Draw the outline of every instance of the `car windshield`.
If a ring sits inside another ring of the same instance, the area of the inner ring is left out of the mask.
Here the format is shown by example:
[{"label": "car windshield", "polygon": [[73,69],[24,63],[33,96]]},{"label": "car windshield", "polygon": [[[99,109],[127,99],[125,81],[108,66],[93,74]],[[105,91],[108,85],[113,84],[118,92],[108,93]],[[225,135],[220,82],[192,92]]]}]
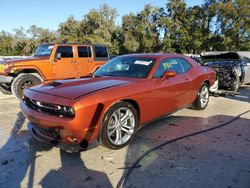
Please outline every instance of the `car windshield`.
[{"label": "car windshield", "polygon": [[45,56],[50,56],[51,53],[54,47],[54,45],[49,44],[46,44],[39,46],[36,51],[34,55],[34,56],[38,57]]},{"label": "car windshield", "polygon": [[147,78],[147,77],[151,70],[155,62],[155,59],[151,58],[137,57],[131,57],[121,56],[113,59],[98,69],[94,74],[94,76],[108,76],[121,77],[140,78]]}]

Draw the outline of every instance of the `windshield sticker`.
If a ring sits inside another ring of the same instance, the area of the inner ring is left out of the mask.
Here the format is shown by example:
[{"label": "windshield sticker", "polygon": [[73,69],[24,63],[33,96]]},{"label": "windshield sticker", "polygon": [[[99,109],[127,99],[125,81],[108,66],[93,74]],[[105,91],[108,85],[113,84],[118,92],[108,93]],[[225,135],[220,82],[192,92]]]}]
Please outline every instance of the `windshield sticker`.
[{"label": "windshield sticker", "polygon": [[151,64],[153,62],[151,61],[144,61],[138,60],[134,62],[134,64],[145,65],[147,66]]},{"label": "windshield sticker", "polygon": [[53,49],[54,47],[54,45],[50,45],[52,46],[48,46],[48,49]]}]

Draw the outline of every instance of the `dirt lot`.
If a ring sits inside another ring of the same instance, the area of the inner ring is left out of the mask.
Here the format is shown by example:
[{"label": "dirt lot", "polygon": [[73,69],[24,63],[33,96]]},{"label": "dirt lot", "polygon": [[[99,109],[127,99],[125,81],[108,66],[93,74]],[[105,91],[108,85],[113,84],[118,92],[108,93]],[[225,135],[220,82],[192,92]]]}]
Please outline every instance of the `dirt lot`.
[{"label": "dirt lot", "polygon": [[0,95],[0,188],[8,187],[12,188],[21,187],[112,187],[120,186],[129,187],[221,187],[229,188],[233,187],[250,188],[250,111],[250,85],[240,89],[240,95],[228,97],[211,97],[208,108],[204,111],[195,111],[191,109],[184,109],[170,116],[161,119],[142,128],[129,146],[119,151],[113,151],[99,146],[91,150],[77,154],[68,153],[33,140],[27,130],[27,122],[19,110],[18,103],[13,97]]}]

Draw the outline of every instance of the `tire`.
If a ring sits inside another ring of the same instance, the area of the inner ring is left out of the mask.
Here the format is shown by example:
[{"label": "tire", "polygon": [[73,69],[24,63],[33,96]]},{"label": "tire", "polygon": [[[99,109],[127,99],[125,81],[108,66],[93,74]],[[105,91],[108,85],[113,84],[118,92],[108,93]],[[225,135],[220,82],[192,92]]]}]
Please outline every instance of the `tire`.
[{"label": "tire", "polygon": [[207,84],[205,83],[203,83],[202,86],[201,86],[196,98],[196,99],[193,104],[193,108],[196,110],[203,110],[207,107],[209,100],[209,88]]},{"label": "tire", "polygon": [[0,86],[0,92],[5,95],[11,95],[13,93],[11,91],[2,86]]},{"label": "tire", "polygon": [[237,92],[238,91],[241,84],[240,82],[240,78],[237,76],[235,76],[235,79],[233,84],[230,88],[229,87],[230,91],[234,91]]},{"label": "tire", "polygon": [[11,87],[12,94],[18,99],[22,99],[23,97],[23,90],[33,86],[41,83],[42,82],[41,79],[36,76],[32,74],[19,74],[13,81]]},{"label": "tire", "polygon": [[[100,144],[107,148],[117,150],[122,148],[128,145],[129,143],[133,138],[138,127],[139,123],[138,117],[138,113],[134,107],[129,103],[125,102],[118,102],[109,108],[107,112],[105,113],[100,130],[99,136],[99,140]],[[122,118],[127,114],[128,117],[124,121],[122,126]]]}]

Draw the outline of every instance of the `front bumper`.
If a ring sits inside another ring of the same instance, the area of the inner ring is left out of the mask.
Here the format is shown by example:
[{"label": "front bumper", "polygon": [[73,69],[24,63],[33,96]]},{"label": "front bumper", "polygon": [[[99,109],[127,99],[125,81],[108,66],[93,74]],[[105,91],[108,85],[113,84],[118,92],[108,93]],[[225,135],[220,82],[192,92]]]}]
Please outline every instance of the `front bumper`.
[{"label": "front bumper", "polygon": [[94,148],[99,145],[97,141],[93,142],[90,144],[86,142],[83,142],[79,144],[73,144],[65,142],[64,141],[60,139],[59,134],[55,131],[54,131],[47,129],[43,129],[36,125],[31,123],[28,123],[28,129],[34,138],[38,140],[46,143],[64,150],[72,152],[76,152],[85,151]]},{"label": "front bumper", "polygon": [[6,76],[0,75],[0,84],[8,84],[12,82],[13,78],[14,77],[8,76]]},{"label": "front bumper", "polygon": [[66,150],[81,151],[87,150],[92,148],[96,146],[98,142],[96,142],[98,130],[95,126],[94,128],[85,127],[84,124],[89,125],[84,119],[79,119],[75,118],[73,119],[67,118],[63,118],[55,116],[48,115],[34,110],[25,105],[24,101],[20,101],[20,107],[24,115],[29,121],[32,128],[31,132],[37,139],[51,144],[55,146]]}]

